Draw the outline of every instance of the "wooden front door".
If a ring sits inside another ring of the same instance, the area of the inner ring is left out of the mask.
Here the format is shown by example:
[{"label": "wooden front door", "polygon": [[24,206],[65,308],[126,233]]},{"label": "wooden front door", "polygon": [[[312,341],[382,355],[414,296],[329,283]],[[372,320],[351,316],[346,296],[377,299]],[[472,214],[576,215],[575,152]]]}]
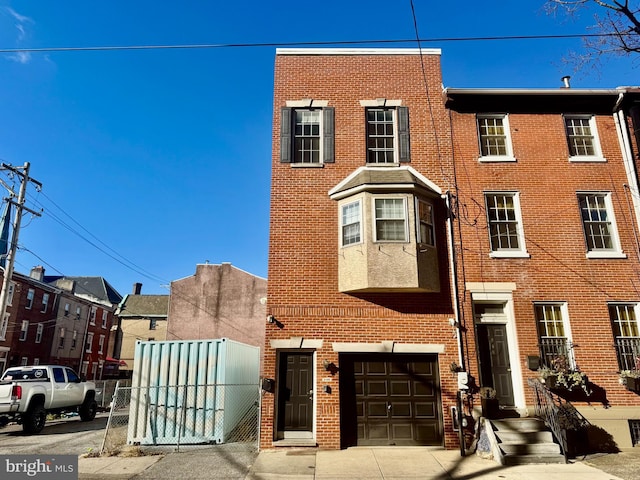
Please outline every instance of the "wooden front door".
[{"label": "wooden front door", "polygon": [[314,392],[313,381],[313,352],[281,352],[280,357],[280,362],[278,388],[278,437],[283,438],[310,438],[313,430],[313,396]]},{"label": "wooden front door", "polygon": [[507,337],[506,325],[502,324],[477,324],[477,335],[481,368],[481,376],[482,386],[488,386],[493,387],[496,391],[500,406],[514,406],[513,384],[512,379]]}]

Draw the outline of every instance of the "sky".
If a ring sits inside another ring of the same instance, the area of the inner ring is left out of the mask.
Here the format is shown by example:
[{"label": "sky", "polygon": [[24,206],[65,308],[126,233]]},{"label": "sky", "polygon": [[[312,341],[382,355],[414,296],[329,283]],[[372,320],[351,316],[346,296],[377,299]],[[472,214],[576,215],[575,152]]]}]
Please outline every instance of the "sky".
[{"label": "sky", "polygon": [[[0,0],[0,50],[12,50],[0,54],[0,161],[16,167],[30,164],[30,176],[42,183],[41,191],[28,187],[26,207],[42,212],[40,217],[24,213],[15,268],[26,275],[36,265],[44,265],[47,275],[102,276],[122,295],[130,293],[135,282],[143,283],[142,294],[168,294],[170,281],[194,275],[197,263],[227,263],[261,277],[267,278],[274,44],[292,47],[308,42],[361,42],[383,40],[408,40],[386,45],[364,43],[339,45],[345,47],[418,47],[410,0],[239,1],[189,0],[87,2],[83,1]],[[484,41],[444,41],[455,38],[583,34],[594,21],[589,11],[574,19],[549,16],[542,11],[544,0],[512,0],[473,2],[413,1],[422,48],[440,48],[444,86],[459,88],[560,88],[563,75],[572,75],[572,88],[607,88],[640,84],[639,59],[621,58],[576,73],[562,61],[569,51],[582,48],[579,39]],[[240,47],[18,52],[18,48],[201,45],[271,44]],[[0,178],[17,189],[19,178],[10,179],[4,170]]]}]

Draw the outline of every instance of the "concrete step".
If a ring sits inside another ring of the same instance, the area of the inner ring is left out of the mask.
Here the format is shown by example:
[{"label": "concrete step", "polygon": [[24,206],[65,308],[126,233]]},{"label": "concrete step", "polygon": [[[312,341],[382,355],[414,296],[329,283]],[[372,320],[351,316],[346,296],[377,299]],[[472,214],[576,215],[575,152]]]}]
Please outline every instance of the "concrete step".
[{"label": "concrete step", "polygon": [[556,455],[561,453],[560,447],[557,443],[549,442],[543,443],[535,443],[531,444],[519,443],[500,443],[499,446],[505,455]]},{"label": "concrete step", "polygon": [[496,420],[492,420],[491,422],[495,430],[500,431],[546,431],[548,429],[542,420],[530,417],[528,418],[517,418]]},{"label": "concrete step", "polygon": [[521,432],[517,431],[495,431],[495,435],[500,443],[509,443],[513,444],[522,443],[528,444],[541,443],[553,443],[553,434],[549,431],[525,431]]},{"label": "concrete step", "polygon": [[518,455],[514,456],[510,455],[504,455],[504,465],[516,465],[539,464],[565,463],[565,459],[563,455],[559,454],[555,455],[551,454],[532,454],[528,455]]}]

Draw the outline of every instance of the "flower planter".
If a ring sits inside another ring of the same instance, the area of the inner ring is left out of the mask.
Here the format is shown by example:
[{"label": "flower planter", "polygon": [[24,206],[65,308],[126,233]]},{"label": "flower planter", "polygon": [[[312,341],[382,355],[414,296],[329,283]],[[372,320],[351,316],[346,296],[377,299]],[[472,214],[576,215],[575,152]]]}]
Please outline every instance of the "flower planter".
[{"label": "flower planter", "polygon": [[481,398],[482,416],[489,419],[495,419],[499,417],[499,402],[497,398]]},{"label": "flower planter", "polygon": [[640,392],[640,378],[639,378],[628,376],[624,377],[624,384],[627,389],[631,391],[638,392]]},{"label": "flower planter", "polygon": [[557,388],[557,376],[555,375],[550,375],[544,379],[545,386],[549,389],[553,389]]}]

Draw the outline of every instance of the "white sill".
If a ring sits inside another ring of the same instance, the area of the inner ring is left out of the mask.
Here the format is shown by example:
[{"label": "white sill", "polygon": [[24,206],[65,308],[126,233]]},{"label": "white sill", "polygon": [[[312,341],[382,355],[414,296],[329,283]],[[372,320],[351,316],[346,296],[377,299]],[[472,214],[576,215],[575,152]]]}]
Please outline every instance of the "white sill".
[{"label": "white sill", "polygon": [[591,251],[586,253],[586,258],[591,259],[626,259],[627,255],[622,252],[618,251]]},{"label": "white sill", "polygon": [[493,156],[479,156],[478,161],[482,163],[501,162],[516,162],[516,158],[513,156],[506,156],[497,155]]},{"label": "white sill", "polygon": [[530,254],[525,251],[494,251],[489,254],[490,258],[530,258]]},{"label": "white sill", "polygon": [[371,163],[367,162],[366,165],[368,167],[399,167],[400,163],[399,162],[377,163]]},{"label": "white sill", "polygon": [[588,156],[584,155],[586,156],[570,156],[569,158],[569,162],[578,163],[584,162],[585,163],[606,163],[607,159],[603,157],[599,156]]},{"label": "white sill", "polygon": [[290,165],[294,168],[323,168],[325,164],[321,163],[295,163],[291,162]]}]

